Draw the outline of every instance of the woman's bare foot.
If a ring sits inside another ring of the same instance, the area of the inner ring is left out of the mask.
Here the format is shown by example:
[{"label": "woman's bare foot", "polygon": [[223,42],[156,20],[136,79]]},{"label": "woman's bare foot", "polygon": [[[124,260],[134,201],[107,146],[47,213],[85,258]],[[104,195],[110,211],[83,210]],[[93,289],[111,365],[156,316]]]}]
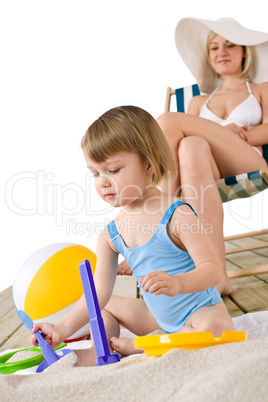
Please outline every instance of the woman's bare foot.
[{"label": "woman's bare foot", "polygon": [[230,280],[226,271],[225,271],[223,275],[221,280],[220,281],[216,286],[217,289],[221,295],[221,296],[225,296],[231,294],[233,290],[233,286]]},{"label": "woman's bare foot", "polygon": [[134,346],[134,342],[132,338],[122,338],[112,337],[110,340],[111,346],[113,349],[114,350],[119,353],[123,356],[128,356],[132,354],[142,353],[145,351],[142,349],[136,349]]}]

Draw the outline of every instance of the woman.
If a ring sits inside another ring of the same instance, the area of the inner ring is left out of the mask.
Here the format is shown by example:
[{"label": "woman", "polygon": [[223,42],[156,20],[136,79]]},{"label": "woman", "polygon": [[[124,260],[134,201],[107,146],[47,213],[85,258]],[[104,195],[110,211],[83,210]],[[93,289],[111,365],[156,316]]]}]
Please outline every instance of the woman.
[{"label": "woman", "polygon": [[211,241],[220,255],[222,267],[222,278],[217,287],[221,294],[228,294],[233,290],[226,273],[223,231],[223,214],[222,205],[215,180],[268,167],[262,155],[262,145],[268,143],[268,83],[264,82],[268,77],[268,34],[245,29],[233,19],[224,19],[213,21],[185,18],[178,23],[176,30],[176,42],[179,53],[195,77],[201,92],[210,94],[193,97],[187,115],[180,113],[166,113],[157,119],[170,145],[177,163],[178,174],[174,182],[164,184],[165,190],[176,196],[180,191],[184,201],[189,201],[197,212],[204,225],[199,230],[204,230],[211,235]]}]

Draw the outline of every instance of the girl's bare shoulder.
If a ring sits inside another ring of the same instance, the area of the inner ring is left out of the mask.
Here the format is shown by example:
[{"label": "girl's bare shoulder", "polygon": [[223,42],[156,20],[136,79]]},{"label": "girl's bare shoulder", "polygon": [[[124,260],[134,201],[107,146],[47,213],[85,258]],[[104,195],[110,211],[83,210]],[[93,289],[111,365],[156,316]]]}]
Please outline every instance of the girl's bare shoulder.
[{"label": "girl's bare shoulder", "polygon": [[97,243],[97,249],[102,248],[102,249],[107,248],[111,249],[114,252],[118,254],[118,252],[114,246],[111,239],[107,226],[106,226],[99,235]]}]

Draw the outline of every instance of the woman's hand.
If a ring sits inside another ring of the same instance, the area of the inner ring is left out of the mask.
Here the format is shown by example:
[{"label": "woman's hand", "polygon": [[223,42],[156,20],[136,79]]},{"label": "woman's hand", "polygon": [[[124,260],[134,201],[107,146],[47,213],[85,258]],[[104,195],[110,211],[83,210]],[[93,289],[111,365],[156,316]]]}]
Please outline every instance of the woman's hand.
[{"label": "woman's hand", "polygon": [[[37,323],[39,324],[34,324],[32,331],[33,333],[37,331],[41,330],[42,335],[43,335],[49,344],[54,348],[60,345],[64,340],[64,338],[63,331],[55,325],[54,324],[46,323]],[[32,334],[30,338],[30,342],[31,342],[33,346],[38,346],[38,343],[35,335],[33,334]]]},{"label": "woman's hand", "polygon": [[249,137],[247,133],[248,127],[249,126],[243,126],[241,127],[233,123],[226,125],[226,127],[230,128],[234,134],[238,135],[243,141],[247,142],[249,141]]},{"label": "woman's hand", "polygon": [[140,282],[145,292],[153,293],[156,295],[164,294],[171,297],[181,293],[182,289],[181,282],[178,275],[172,276],[162,271],[155,271],[148,274],[143,278],[141,278]]}]

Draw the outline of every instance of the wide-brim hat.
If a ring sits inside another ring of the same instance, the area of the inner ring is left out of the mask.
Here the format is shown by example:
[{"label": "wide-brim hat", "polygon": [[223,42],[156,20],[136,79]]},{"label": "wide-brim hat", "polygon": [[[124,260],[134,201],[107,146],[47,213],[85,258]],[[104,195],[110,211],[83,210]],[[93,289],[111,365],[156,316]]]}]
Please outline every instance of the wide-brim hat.
[{"label": "wide-brim hat", "polygon": [[263,32],[254,31],[243,27],[236,20],[229,18],[224,18],[214,21],[192,18],[184,18],[178,22],[175,33],[175,40],[178,51],[183,60],[194,76],[202,93],[210,93],[220,85],[220,81],[215,77],[207,59],[206,50],[208,34],[212,31],[235,44],[253,47],[253,63],[251,72],[248,78],[253,82],[257,84],[268,81],[268,34]]}]

